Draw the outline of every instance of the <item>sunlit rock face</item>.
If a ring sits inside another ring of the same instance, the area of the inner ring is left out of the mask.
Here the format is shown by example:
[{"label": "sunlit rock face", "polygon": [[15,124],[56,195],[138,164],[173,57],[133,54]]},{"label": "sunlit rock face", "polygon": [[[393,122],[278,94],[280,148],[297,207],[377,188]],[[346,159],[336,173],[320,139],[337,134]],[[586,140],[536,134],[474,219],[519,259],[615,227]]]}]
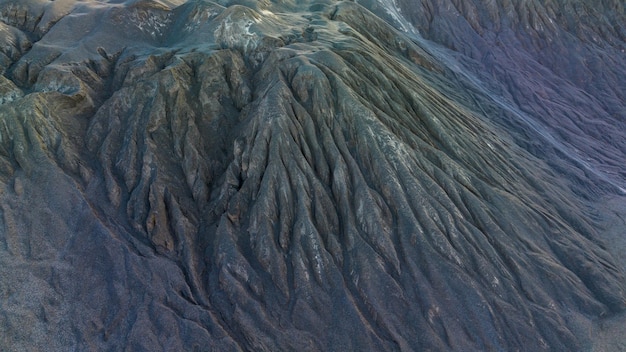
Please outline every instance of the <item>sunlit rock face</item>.
[{"label": "sunlit rock face", "polygon": [[[583,351],[594,348],[593,322],[626,309],[624,262],[614,259],[616,242],[606,242],[603,200],[625,194],[626,20],[622,2],[463,1],[265,2],[249,1],[0,1],[0,349],[10,351],[126,350],[135,351]],[[626,205],[619,197],[611,206]]]}]

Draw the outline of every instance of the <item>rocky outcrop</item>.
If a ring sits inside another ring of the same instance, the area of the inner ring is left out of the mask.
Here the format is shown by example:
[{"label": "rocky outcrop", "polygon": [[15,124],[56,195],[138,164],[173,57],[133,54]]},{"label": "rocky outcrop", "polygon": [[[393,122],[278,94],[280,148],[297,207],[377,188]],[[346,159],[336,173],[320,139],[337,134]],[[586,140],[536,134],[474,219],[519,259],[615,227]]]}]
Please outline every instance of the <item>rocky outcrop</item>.
[{"label": "rocky outcrop", "polygon": [[[544,42],[519,39],[538,37],[539,19],[550,22],[552,12],[529,1],[516,1],[514,13],[497,4],[420,2],[427,11],[414,13],[404,4],[338,2],[304,3],[177,1],[76,2],[72,1],[1,2],[3,38],[0,85],[0,271],[0,345],[6,350],[196,350],[459,350],[588,350],[591,321],[626,309],[625,272],[608,251],[592,209],[598,196],[620,192],[624,180],[614,173],[624,158],[621,86],[577,83],[575,70],[559,71],[542,59],[556,54],[553,47],[534,52]],[[619,25],[624,9],[597,20],[576,22],[603,31],[603,50],[584,37],[568,37],[569,49],[582,48],[598,60],[623,60]],[[546,30],[545,38],[560,38],[575,25],[565,17]],[[621,83],[624,66],[593,70]],[[516,41],[495,45],[489,33],[510,33]],[[519,59],[498,60],[515,50],[526,53]],[[583,13],[610,13],[599,8],[576,7]]]}]

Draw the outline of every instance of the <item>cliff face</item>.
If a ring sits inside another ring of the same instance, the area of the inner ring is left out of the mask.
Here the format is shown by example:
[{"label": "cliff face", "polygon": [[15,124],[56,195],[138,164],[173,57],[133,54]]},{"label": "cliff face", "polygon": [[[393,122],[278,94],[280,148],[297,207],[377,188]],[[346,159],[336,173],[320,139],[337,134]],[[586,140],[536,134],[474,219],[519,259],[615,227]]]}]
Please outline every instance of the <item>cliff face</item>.
[{"label": "cliff face", "polygon": [[4,350],[220,350],[314,351],[447,350],[585,350],[590,348],[589,322],[626,309],[626,282],[623,265],[614,260],[602,239],[600,197],[624,192],[626,81],[624,5],[619,1],[503,1],[334,2],[170,1],[4,1],[0,1],[0,289],[0,346]]}]

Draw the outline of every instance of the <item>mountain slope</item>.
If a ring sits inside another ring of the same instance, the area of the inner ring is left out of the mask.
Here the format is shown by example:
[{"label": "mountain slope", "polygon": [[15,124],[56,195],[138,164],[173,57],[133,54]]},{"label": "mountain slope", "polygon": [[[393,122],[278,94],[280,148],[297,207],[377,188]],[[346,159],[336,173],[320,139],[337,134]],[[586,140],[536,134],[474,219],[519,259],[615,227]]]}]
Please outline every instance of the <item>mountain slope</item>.
[{"label": "mountain slope", "polygon": [[[530,1],[512,2],[517,12],[480,2],[421,2],[422,13],[406,3],[301,3],[178,1],[2,1],[3,61],[0,102],[2,239],[0,243],[2,314],[0,346],[9,350],[115,350],[124,345],[130,350],[588,350],[590,321],[624,310],[626,302],[625,272],[608,251],[593,211],[595,198],[620,192],[623,160],[623,66],[594,65],[589,83],[577,70],[559,69],[554,47],[535,53],[536,17],[549,12]],[[574,23],[599,26],[605,48],[587,42],[593,38],[569,38],[567,49],[588,48],[589,57],[621,60],[623,10],[616,1],[614,17],[588,21],[564,17],[545,35],[547,39],[575,31]],[[492,45],[488,32],[515,39],[514,44]],[[569,4],[554,5],[567,14]]]}]

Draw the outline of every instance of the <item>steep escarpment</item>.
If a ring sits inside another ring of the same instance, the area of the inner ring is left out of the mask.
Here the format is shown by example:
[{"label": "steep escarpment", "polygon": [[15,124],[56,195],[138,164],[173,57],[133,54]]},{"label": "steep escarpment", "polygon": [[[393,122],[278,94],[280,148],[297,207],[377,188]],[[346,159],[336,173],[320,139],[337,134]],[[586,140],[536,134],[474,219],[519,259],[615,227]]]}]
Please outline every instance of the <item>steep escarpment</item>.
[{"label": "steep escarpment", "polygon": [[[525,70],[548,67],[537,60],[519,61],[507,87],[496,65],[491,71],[438,36],[460,34],[464,27],[450,20],[445,30],[432,24],[427,33],[401,4],[378,16],[371,11],[385,4],[327,3],[215,3],[206,1],[22,2],[1,2],[6,31],[0,97],[1,267],[0,346],[9,350],[114,350],[124,345],[131,350],[495,350],[583,350],[590,347],[589,322],[626,309],[626,277],[602,241],[590,200],[619,190],[621,179],[608,172],[610,157],[599,155],[596,163],[585,163],[584,157],[609,147],[621,161],[620,117],[612,113],[602,93],[553,71],[536,81]],[[564,105],[578,102],[578,113],[599,112],[584,124],[558,118],[575,110]],[[501,29],[506,21],[481,18],[473,25]],[[619,37],[613,31],[607,45],[618,51]],[[567,128],[575,122],[583,134]],[[602,71],[614,78],[618,69]],[[529,93],[529,85],[543,89]]]}]

